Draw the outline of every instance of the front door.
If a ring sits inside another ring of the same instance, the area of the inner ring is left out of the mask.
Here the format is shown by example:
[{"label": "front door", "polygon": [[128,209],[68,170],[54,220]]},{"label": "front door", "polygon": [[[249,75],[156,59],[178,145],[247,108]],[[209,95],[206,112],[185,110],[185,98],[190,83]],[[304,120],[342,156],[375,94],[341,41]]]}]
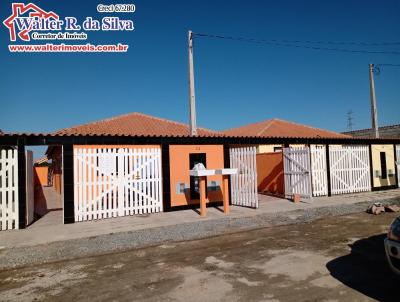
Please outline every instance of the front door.
[{"label": "front door", "polygon": [[[190,179],[190,196],[191,200],[195,200],[200,199],[200,178],[195,176],[191,176]],[[207,168],[206,161],[206,153],[190,153],[189,156],[189,169],[192,170],[196,164],[201,163]],[[207,185],[206,187],[206,196],[207,194]]]}]

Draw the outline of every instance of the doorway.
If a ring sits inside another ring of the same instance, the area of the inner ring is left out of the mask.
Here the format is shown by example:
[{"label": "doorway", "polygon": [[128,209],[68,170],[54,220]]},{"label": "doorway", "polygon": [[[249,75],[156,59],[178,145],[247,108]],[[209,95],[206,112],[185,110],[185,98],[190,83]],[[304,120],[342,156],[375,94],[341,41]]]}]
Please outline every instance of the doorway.
[{"label": "doorway", "polygon": [[[191,200],[196,200],[200,199],[200,177],[195,176],[191,176],[190,179],[190,196]],[[206,153],[190,153],[189,156],[189,170],[193,169],[196,164],[201,163],[207,168],[206,159]],[[207,185],[206,186],[206,197],[207,195]],[[206,182],[207,183],[207,179]]]},{"label": "doorway", "polygon": [[32,226],[37,227],[37,226],[59,224],[63,223],[63,207],[62,184],[62,146],[54,145],[50,145],[48,146],[28,146],[26,147],[33,151],[32,174],[33,198],[33,205],[34,217]]}]

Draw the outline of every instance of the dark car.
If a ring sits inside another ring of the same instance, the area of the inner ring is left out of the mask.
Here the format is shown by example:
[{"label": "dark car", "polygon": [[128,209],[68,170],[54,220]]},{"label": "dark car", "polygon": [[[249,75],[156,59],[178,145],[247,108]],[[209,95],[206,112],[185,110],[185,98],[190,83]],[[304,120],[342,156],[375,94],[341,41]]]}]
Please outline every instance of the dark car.
[{"label": "dark car", "polygon": [[392,270],[398,274],[400,274],[400,217],[397,217],[392,223],[389,230],[387,237],[384,242],[387,258],[390,266]]}]

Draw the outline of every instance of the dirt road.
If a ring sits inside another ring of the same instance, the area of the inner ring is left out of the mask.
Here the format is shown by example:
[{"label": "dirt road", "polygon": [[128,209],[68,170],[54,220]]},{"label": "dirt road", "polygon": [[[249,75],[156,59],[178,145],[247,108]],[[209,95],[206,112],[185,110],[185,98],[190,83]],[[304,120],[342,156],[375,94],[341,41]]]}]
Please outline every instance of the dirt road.
[{"label": "dirt road", "polygon": [[189,242],[172,243],[154,247],[126,252],[5,271],[0,272],[0,300],[5,301],[140,301],[368,301],[375,299],[382,301],[398,301],[400,295],[398,289],[400,279],[391,273],[385,261],[383,242],[387,228],[395,214],[386,214],[375,216],[362,213],[319,220],[312,223],[269,228]]}]

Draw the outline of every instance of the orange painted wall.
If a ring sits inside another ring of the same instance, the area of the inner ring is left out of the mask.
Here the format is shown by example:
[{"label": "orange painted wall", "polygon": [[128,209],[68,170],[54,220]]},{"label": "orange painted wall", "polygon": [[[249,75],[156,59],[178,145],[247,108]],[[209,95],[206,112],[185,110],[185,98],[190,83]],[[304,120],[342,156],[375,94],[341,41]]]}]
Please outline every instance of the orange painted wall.
[{"label": "orange painted wall", "polygon": [[257,171],[257,180],[258,192],[262,193],[266,193],[280,195],[284,195],[284,177],[283,156],[282,152],[275,152],[273,153],[262,153],[256,155]]},{"label": "orange painted wall", "polygon": [[[189,187],[190,183],[189,166],[189,153],[206,153],[207,169],[217,169],[224,168],[224,160],[223,145],[169,145],[170,169],[170,188],[171,206],[179,206],[193,204],[198,204],[200,200],[190,200],[190,192],[183,194],[177,194],[176,189],[178,183],[185,183]],[[207,176],[207,181],[217,181],[220,187],[220,189],[216,191],[209,191],[208,194],[209,202],[222,201],[223,198],[222,193],[222,176],[220,175]]]},{"label": "orange painted wall", "polygon": [[47,186],[48,184],[48,168],[47,166],[44,166],[40,167],[34,167],[34,176],[35,186]]}]

